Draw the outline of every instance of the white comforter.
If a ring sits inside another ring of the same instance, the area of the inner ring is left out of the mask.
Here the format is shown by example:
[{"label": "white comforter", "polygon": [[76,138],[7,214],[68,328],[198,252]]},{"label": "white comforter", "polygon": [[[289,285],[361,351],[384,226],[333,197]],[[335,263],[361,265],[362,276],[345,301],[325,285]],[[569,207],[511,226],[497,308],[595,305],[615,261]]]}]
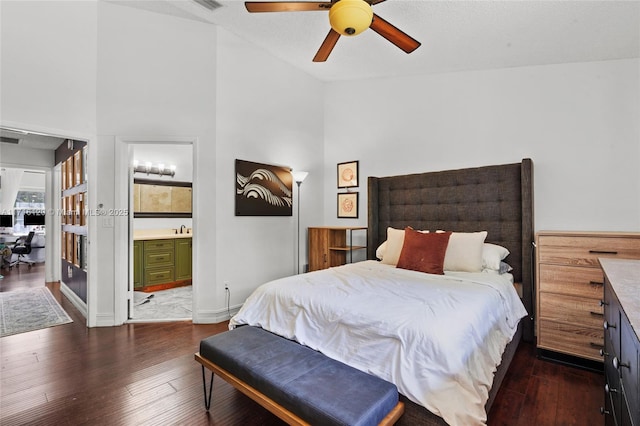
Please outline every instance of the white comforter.
[{"label": "white comforter", "polygon": [[440,276],[400,269],[374,261],[367,261],[280,279],[261,285],[247,300],[238,313],[230,320],[230,328],[243,324],[258,326],[317,350],[332,358],[396,384],[402,394],[440,416],[451,425],[473,425],[486,423],[485,405],[495,372],[505,348],[515,333],[519,320],[527,314],[513,287],[511,274],[467,273],[450,273]]}]

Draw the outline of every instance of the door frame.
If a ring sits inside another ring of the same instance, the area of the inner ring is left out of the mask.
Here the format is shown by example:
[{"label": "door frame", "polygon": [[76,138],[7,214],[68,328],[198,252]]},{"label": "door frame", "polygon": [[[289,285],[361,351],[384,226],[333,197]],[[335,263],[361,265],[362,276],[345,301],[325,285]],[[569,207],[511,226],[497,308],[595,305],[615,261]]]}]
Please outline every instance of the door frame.
[{"label": "door frame", "polygon": [[[60,266],[61,254],[61,220],[59,215],[60,207],[60,179],[56,172],[60,169],[54,163],[49,167],[39,167],[23,164],[6,162],[2,164],[8,167],[17,167],[44,170],[46,174],[45,193],[45,199],[46,213],[45,220],[47,224],[45,244],[45,281],[61,281],[61,270]],[[85,317],[87,327],[95,327],[97,323],[98,302],[97,297],[97,268],[91,267],[98,263],[97,250],[97,245],[91,243],[96,241],[97,235],[97,220],[95,216],[90,215],[87,217],[88,235],[87,246],[88,250],[87,281],[87,299],[85,303],[66,286],[60,286],[61,291]],[[24,123],[1,120],[0,127],[65,139],[71,139],[86,142],[88,147],[88,173],[87,206],[94,202],[97,188],[97,135],[89,135],[85,133]]]},{"label": "door frame", "polygon": [[[132,196],[130,190],[133,176],[130,172],[132,167],[130,155],[132,145],[155,144],[182,145],[192,145],[192,164],[193,168],[192,177],[192,211],[196,211],[197,200],[196,193],[197,141],[198,137],[174,137],[118,136],[115,139],[115,195],[114,206],[117,211],[128,210],[128,221],[115,221],[115,248],[114,259],[115,263],[114,316],[115,324],[120,325],[128,322],[129,303],[133,301],[133,268],[129,265],[133,265],[133,212],[130,208]],[[194,273],[193,280],[193,289],[192,306],[195,306],[196,295],[199,281]],[[192,215],[192,239],[197,240],[197,216]],[[126,283],[125,287],[116,283]],[[197,315],[194,309],[193,316]]]}]

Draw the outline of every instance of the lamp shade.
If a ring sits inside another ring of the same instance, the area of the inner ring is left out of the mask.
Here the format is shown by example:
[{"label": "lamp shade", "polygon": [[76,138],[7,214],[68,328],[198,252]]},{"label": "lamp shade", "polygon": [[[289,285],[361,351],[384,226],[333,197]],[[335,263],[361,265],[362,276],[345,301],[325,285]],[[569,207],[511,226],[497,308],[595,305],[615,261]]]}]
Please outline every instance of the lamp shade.
[{"label": "lamp shade", "polygon": [[298,183],[302,183],[307,176],[308,174],[308,172],[302,171],[292,171],[291,173],[295,182]]},{"label": "lamp shade", "polygon": [[371,25],[373,18],[373,11],[370,5],[365,0],[340,0],[332,6],[329,12],[329,19],[331,27],[340,34],[346,36],[352,36],[360,33],[367,29]]}]

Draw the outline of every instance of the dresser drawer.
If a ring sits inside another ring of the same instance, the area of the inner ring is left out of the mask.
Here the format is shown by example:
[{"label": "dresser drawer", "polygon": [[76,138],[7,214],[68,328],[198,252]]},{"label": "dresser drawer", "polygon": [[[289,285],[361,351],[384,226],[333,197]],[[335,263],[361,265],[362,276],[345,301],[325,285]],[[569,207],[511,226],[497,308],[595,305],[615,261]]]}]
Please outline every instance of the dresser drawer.
[{"label": "dresser drawer", "polygon": [[539,291],[544,292],[557,293],[571,295],[600,300],[603,298],[603,291],[604,279],[601,269],[567,266],[541,264],[539,267]]},{"label": "dresser drawer", "polygon": [[174,267],[173,266],[169,267],[151,270],[145,271],[145,286],[158,284],[167,283],[174,281]]},{"label": "dresser drawer", "polygon": [[604,338],[602,327],[604,319],[604,314],[598,300],[550,293],[540,293],[539,317],[543,319],[574,324],[579,324],[591,328],[597,329],[601,335],[600,337]]},{"label": "dresser drawer", "polygon": [[164,266],[174,266],[175,252],[173,251],[168,251],[146,252],[145,250],[144,257],[144,263],[146,268],[150,268]]},{"label": "dresser drawer", "polygon": [[599,268],[598,257],[626,258],[631,259],[640,257],[640,239],[636,238],[605,237],[591,236],[568,236],[540,235],[538,241],[538,259],[540,263],[580,266]]},{"label": "dresser drawer", "polygon": [[144,240],[144,251],[151,251],[162,250],[160,251],[174,250],[174,239],[166,239],[162,240]]},{"label": "dresser drawer", "polygon": [[604,348],[604,341],[601,327],[597,328],[588,327],[583,325],[575,325],[551,321],[543,319],[539,319],[539,326],[538,347],[550,350],[564,353],[601,362],[600,349]]}]

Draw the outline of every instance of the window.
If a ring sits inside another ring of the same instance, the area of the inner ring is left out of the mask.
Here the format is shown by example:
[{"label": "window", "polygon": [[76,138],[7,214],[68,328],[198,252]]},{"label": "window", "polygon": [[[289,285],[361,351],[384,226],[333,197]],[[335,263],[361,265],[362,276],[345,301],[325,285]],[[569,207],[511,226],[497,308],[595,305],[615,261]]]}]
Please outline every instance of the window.
[{"label": "window", "polygon": [[14,232],[19,233],[27,231],[38,227],[29,226],[25,227],[24,222],[24,216],[25,212],[32,212],[45,213],[45,191],[27,190],[20,190],[17,195],[14,207]]}]

